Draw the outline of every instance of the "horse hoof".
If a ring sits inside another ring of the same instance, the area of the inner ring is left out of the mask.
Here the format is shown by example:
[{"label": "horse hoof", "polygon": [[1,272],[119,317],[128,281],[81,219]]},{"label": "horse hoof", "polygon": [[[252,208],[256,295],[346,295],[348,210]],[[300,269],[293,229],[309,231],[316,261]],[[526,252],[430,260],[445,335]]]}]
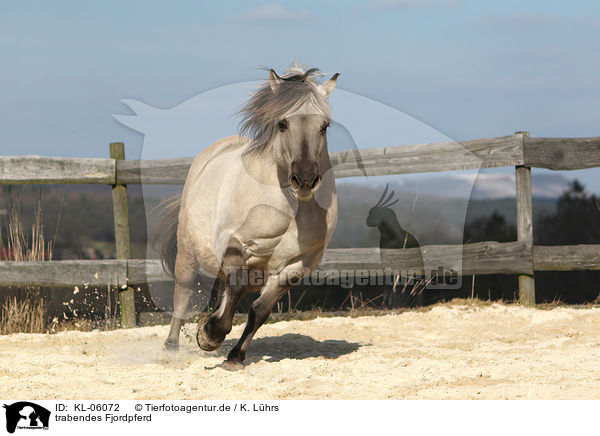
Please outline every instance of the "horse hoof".
[{"label": "horse hoof", "polygon": [[219,366],[222,368],[228,371],[234,371],[243,370],[244,366],[241,362],[233,360],[226,360]]},{"label": "horse hoof", "polygon": [[163,345],[163,350],[171,352],[178,352],[179,348],[179,343],[167,340],[166,340]]},{"label": "horse hoof", "polygon": [[216,340],[211,339],[206,333],[203,326],[199,326],[196,337],[198,346],[205,351],[212,351],[216,350],[220,346],[224,339]]}]

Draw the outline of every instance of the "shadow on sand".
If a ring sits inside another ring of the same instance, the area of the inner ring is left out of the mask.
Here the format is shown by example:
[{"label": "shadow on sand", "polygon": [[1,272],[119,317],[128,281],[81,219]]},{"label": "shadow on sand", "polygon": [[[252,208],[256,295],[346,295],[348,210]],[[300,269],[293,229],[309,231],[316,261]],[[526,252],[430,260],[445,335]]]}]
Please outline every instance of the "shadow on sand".
[{"label": "shadow on sand", "polygon": [[[360,344],[343,340],[332,340],[318,341],[309,336],[298,334],[288,333],[281,336],[257,338],[253,340],[250,346],[244,364],[253,363],[263,360],[270,362],[278,362],[284,359],[304,359],[314,357],[322,357],[326,359],[334,359],[351,353],[359,349]],[[226,340],[219,349],[218,354],[226,359],[227,354],[234,346],[238,342],[238,338]]]}]

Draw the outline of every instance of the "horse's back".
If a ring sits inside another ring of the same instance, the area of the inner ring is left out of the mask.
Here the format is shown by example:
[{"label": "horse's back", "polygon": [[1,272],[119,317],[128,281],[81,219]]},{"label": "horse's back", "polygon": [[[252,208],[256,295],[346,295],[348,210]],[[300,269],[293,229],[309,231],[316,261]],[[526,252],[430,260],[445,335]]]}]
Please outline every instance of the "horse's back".
[{"label": "horse's back", "polygon": [[[238,135],[233,135],[221,139],[215,142],[208,147],[196,156],[191,166],[188,174],[188,178],[191,175],[201,172],[210,161],[221,154],[237,150],[244,146],[248,143],[248,139]],[[188,183],[187,179],[186,181],[186,186]]]}]

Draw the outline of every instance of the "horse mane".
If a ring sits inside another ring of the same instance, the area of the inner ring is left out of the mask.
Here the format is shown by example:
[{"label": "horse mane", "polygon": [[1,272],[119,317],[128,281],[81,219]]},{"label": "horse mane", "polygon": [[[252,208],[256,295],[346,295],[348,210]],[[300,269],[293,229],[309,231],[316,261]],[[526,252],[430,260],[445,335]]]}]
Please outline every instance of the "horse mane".
[{"label": "horse mane", "polygon": [[254,93],[238,113],[242,117],[240,125],[240,135],[252,138],[245,152],[252,153],[259,153],[266,150],[277,124],[285,114],[294,109],[299,107],[307,101],[311,99],[323,113],[328,115],[329,111],[326,99],[318,92],[316,76],[320,75],[318,67],[305,70],[301,67],[294,64],[281,76],[282,82],[278,85],[277,92],[273,92],[268,80]]}]

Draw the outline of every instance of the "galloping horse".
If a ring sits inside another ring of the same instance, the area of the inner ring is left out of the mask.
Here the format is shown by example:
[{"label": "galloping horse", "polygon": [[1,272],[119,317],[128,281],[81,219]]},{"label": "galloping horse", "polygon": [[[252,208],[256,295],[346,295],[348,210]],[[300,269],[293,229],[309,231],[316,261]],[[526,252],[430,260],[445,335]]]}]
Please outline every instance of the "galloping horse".
[{"label": "galloping horse", "polygon": [[233,317],[238,301],[247,290],[260,290],[260,295],[252,304],[242,336],[221,366],[229,370],[241,369],[248,346],[259,327],[266,321],[274,305],[289,288],[317,266],[333,233],[337,220],[337,198],[334,176],[329,157],[326,132],[331,120],[327,99],[335,87],[339,72],[323,84],[316,82],[317,69],[304,70],[295,66],[281,76],[271,69],[268,81],[253,94],[240,113],[243,117],[240,136],[231,136],[217,141],[196,157],[189,171],[181,198],[172,205],[157,229],[157,235],[162,238],[161,255],[165,267],[175,278],[173,318],[165,349],[178,350],[180,328],[185,321],[189,301],[199,277],[207,277],[224,282],[216,311],[198,326],[196,338],[200,348],[209,351],[217,349],[231,330]]}]

